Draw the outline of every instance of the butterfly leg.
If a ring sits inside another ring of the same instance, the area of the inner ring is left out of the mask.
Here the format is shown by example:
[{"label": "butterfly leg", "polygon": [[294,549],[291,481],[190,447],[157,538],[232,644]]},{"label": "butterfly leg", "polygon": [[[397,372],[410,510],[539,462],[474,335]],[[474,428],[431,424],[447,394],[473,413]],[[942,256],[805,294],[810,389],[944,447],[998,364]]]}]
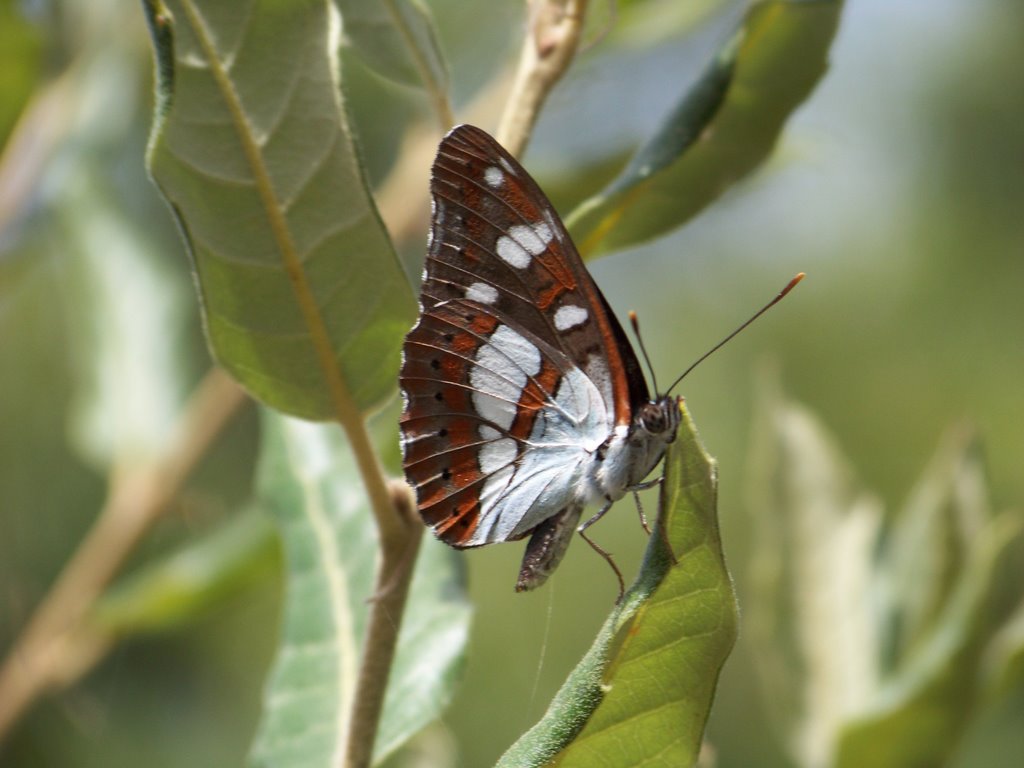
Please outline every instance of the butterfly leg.
[{"label": "butterfly leg", "polygon": [[632,492],[639,515],[642,526],[649,536],[651,533],[638,493],[640,491],[649,489],[661,484],[663,477],[659,476],[654,479],[636,484],[629,489]]},{"label": "butterfly leg", "polygon": [[632,492],[635,503],[641,524],[646,533],[650,536],[651,530],[648,524],[646,516],[637,490],[635,488]]},{"label": "butterfly leg", "polygon": [[650,480],[639,483],[631,487],[631,490],[635,492],[652,488],[659,485],[663,482],[663,476],[659,476]]},{"label": "butterfly leg", "polygon": [[[643,510],[639,496],[637,491],[648,489],[660,485],[663,481],[663,475],[651,480],[635,485],[631,488],[641,521],[645,531],[650,535],[651,531],[647,523],[646,516]],[[678,560],[670,544],[665,526],[659,526],[659,531],[668,553],[671,558],[674,565],[678,565]]]},{"label": "butterfly leg", "polygon": [[623,597],[625,589],[623,576],[620,570],[614,561],[612,555],[586,535],[586,531],[589,527],[600,519],[611,507],[613,503],[612,499],[607,499],[605,505],[593,516],[578,527],[577,531],[584,540],[599,554],[606,560],[613,570],[618,580],[619,586],[619,594],[616,602],[620,602]]}]

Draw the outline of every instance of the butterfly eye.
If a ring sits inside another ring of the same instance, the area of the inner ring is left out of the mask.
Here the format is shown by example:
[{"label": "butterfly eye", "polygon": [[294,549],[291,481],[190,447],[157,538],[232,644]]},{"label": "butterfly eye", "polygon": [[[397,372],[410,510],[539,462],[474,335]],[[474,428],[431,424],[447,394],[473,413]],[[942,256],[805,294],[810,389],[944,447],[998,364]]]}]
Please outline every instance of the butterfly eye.
[{"label": "butterfly eye", "polygon": [[641,427],[647,432],[651,434],[661,434],[668,430],[669,426],[669,420],[665,408],[659,403],[652,402],[644,405],[641,409],[639,416],[639,422]]}]

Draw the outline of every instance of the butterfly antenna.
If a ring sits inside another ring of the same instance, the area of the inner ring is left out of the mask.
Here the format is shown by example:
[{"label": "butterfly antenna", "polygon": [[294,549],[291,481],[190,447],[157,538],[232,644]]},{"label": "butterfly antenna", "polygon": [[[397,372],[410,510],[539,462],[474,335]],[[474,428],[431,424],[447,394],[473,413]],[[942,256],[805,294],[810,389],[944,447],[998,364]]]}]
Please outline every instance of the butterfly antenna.
[{"label": "butterfly antenna", "polygon": [[655,393],[659,392],[657,385],[655,373],[643,341],[640,331],[638,318],[635,311],[629,310],[629,319],[646,365],[650,374],[652,381],[653,389]]},{"label": "butterfly antenna", "polygon": [[666,391],[666,395],[673,389],[693,370],[702,362],[732,339],[783,298],[805,277],[805,273],[801,272],[796,275],[777,295],[731,333],[702,355],[681,374]]}]

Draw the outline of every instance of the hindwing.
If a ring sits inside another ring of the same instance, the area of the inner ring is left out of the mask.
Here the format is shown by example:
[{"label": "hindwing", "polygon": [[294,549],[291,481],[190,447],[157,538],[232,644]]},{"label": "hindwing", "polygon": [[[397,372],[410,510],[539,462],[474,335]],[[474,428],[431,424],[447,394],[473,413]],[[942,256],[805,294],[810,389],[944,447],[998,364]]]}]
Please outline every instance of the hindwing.
[{"label": "hindwing", "polygon": [[476,302],[460,299],[444,302],[425,312],[406,340],[402,379],[405,407],[401,421],[404,468],[415,489],[421,515],[441,539],[454,546],[465,547],[518,538],[571,501],[581,462],[606,439],[611,416],[597,387],[563,353],[525,329],[515,329],[511,320]]}]

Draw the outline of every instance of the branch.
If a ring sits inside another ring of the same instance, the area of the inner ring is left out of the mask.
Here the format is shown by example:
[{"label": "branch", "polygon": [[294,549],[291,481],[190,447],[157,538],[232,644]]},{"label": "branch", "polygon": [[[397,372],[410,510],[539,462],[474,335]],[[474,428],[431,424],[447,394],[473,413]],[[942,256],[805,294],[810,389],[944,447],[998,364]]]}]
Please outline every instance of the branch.
[{"label": "branch", "polygon": [[143,466],[129,465],[134,457],[125,457],[112,469],[108,499],[96,521],[13,646],[0,671],[0,740],[41,693],[68,685],[87,671],[107,651],[108,641],[85,628],[85,620],[93,606],[145,534],[176,497],[188,475],[248,397],[221,369],[213,369],[197,387],[184,411],[177,434],[164,455]]},{"label": "branch", "polygon": [[[393,168],[375,192],[377,207],[393,241],[399,245],[415,238],[424,238],[430,215],[428,177],[430,167],[436,153],[440,135],[435,124],[424,120],[407,131]],[[471,104],[465,108],[459,122],[464,121],[490,129],[494,114],[499,113],[508,101],[512,78],[512,71],[506,66],[474,98]]]},{"label": "branch", "polygon": [[[545,0],[534,14],[515,74],[504,68],[473,100],[459,119],[493,131],[503,145],[517,156],[521,153],[547,95],[567,69],[579,44],[586,4],[585,0],[571,0],[567,3]],[[408,131],[394,168],[375,193],[379,211],[393,240],[402,243],[422,233],[426,228],[429,218],[428,172],[435,153],[439,137],[433,124],[425,122]],[[492,116],[500,111],[503,115],[499,128],[494,132]]]},{"label": "branch", "polygon": [[539,0],[531,8],[529,29],[525,39],[512,92],[495,135],[499,142],[513,155],[520,156],[525,148],[541,108],[554,86],[568,68],[576,52],[581,36],[588,0]]},{"label": "branch", "polygon": [[409,525],[410,535],[401,548],[382,548],[382,554],[375,580],[375,588],[363,643],[363,652],[355,691],[353,708],[348,726],[346,768],[364,768],[370,765],[398,636],[424,528],[418,519],[411,490],[404,481],[395,480],[388,486],[395,510]]}]

